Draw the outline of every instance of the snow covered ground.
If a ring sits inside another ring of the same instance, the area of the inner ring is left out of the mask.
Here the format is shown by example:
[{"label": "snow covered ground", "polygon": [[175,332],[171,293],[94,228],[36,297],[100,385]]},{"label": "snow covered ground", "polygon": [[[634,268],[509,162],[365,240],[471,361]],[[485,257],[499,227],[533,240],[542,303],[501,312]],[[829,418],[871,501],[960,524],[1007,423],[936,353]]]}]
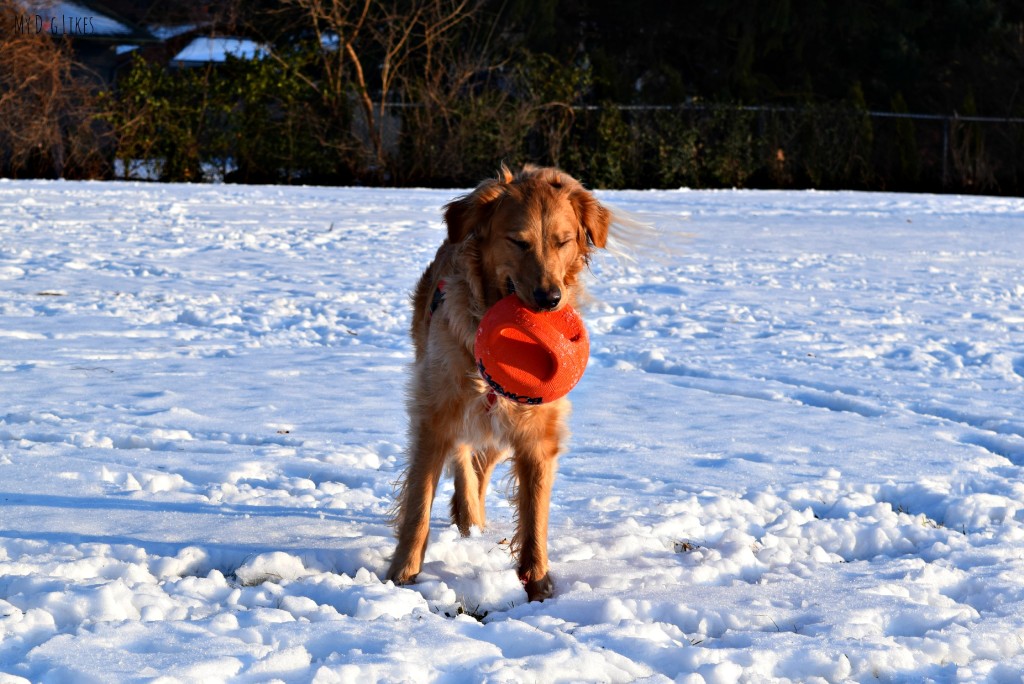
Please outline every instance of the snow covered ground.
[{"label": "snow covered ground", "polygon": [[590,368],[574,394],[573,437],[555,488],[549,544],[557,595],[543,604],[527,604],[507,550],[513,520],[499,483],[488,497],[492,526],[465,540],[446,521],[447,481],[434,511],[431,545],[420,583],[404,589],[380,582],[393,542],[385,518],[405,442],[403,388],[410,355],[407,294],[442,238],[441,208],[457,191],[0,181],[0,682],[220,681],[257,682],[541,682],[1022,681],[1024,643],[1024,199],[797,192],[608,192],[599,196],[656,224],[666,249],[641,251],[635,266],[604,257],[594,265]]}]

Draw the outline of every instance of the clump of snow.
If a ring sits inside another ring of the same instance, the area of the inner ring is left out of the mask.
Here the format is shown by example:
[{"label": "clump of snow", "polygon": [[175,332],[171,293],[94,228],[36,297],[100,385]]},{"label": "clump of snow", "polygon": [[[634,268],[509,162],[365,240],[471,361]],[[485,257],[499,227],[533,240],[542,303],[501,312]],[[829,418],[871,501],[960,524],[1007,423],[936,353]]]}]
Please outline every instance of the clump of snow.
[{"label": "clump of snow", "polygon": [[441,484],[423,573],[412,587],[381,582],[394,543],[387,518],[405,447],[404,391],[410,361],[408,293],[444,235],[440,208],[459,191],[161,185],[5,181],[0,196],[0,681],[527,681],[676,682],[1019,681],[1024,665],[1024,349],[1024,200],[1007,198],[813,192],[608,192],[601,198],[654,225],[665,249],[633,245],[634,261],[598,258],[590,287],[591,364],[573,395],[572,440],[560,463],[551,512],[550,551],[556,596],[541,604],[528,604],[508,548],[515,521],[505,497],[508,469],[500,469],[487,499],[490,526],[463,539],[445,518],[451,482]]},{"label": "clump of snow", "polygon": [[261,584],[265,582],[279,582],[283,580],[294,580],[306,574],[307,572],[301,560],[294,556],[281,552],[272,552],[258,555],[245,561],[234,573],[243,586],[252,586]]}]

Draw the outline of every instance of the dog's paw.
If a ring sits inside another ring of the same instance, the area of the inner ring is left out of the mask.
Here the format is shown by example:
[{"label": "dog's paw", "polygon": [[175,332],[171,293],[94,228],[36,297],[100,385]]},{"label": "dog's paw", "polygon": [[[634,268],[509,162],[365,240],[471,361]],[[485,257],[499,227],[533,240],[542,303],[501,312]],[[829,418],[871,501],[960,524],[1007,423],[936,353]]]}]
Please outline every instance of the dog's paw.
[{"label": "dog's paw", "polygon": [[418,573],[410,573],[403,569],[392,567],[388,572],[385,579],[392,582],[397,586],[404,586],[414,584]]},{"label": "dog's paw", "polygon": [[544,576],[536,580],[529,580],[522,576],[520,577],[528,596],[528,601],[543,601],[552,596],[554,588],[553,580],[551,578],[550,573],[545,573]]}]

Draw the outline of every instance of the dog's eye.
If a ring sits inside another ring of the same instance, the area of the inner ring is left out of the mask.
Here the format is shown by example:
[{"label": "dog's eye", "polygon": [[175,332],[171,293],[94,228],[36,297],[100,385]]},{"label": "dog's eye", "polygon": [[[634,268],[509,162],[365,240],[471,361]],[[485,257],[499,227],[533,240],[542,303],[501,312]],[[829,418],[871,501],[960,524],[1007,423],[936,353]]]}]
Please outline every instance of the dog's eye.
[{"label": "dog's eye", "polygon": [[513,238],[508,238],[510,243],[511,243],[521,250],[526,251],[530,248],[530,244],[526,241]]},{"label": "dog's eye", "polygon": [[560,249],[564,248],[574,241],[571,239],[564,239],[566,240],[559,241],[557,244],[557,248]]}]

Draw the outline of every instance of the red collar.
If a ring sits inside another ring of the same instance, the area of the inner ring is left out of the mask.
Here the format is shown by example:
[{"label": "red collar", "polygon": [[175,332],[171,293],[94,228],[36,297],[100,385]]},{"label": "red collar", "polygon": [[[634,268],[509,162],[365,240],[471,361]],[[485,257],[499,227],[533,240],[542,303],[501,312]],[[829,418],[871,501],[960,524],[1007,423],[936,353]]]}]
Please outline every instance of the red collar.
[{"label": "red collar", "polygon": [[438,281],[437,287],[433,294],[430,306],[428,320],[444,301],[444,294],[446,287],[446,283],[443,279]]}]

